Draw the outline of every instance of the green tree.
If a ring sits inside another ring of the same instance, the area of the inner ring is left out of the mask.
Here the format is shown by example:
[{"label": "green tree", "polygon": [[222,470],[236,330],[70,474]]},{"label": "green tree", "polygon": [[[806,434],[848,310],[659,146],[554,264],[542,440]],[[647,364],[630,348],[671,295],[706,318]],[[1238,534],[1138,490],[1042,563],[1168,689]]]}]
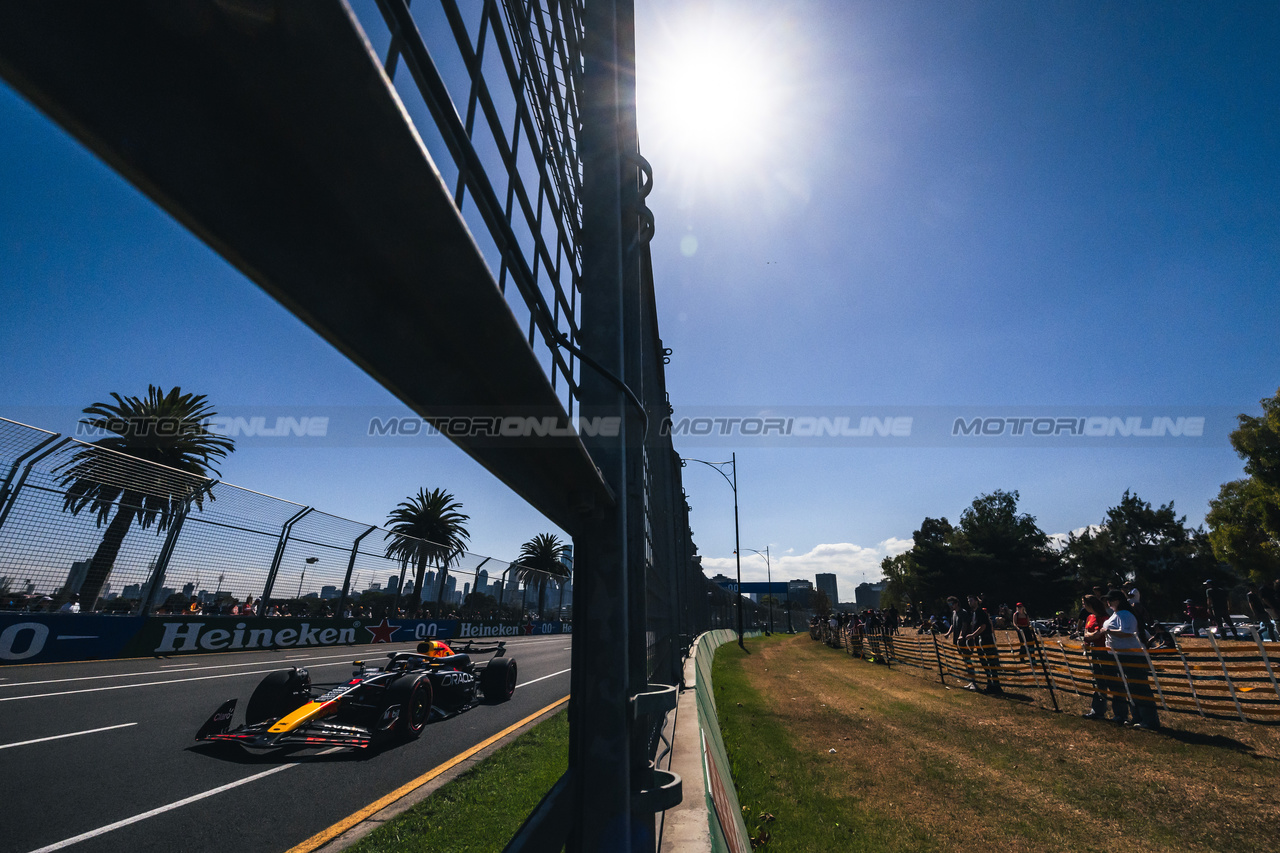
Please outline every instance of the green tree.
[{"label": "green tree", "polygon": [[1217,497],[1210,500],[1210,510],[1206,517],[1212,549],[1217,558],[1229,564],[1238,572],[1259,583],[1265,583],[1280,575],[1280,539],[1268,531],[1267,509],[1273,505],[1266,489],[1256,478],[1250,477],[1223,484]]},{"label": "green tree", "polygon": [[399,536],[387,545],[385,553],[388,558],[398,559],[405,565],[414,565],[416,570],[414,589],[418,599],[422,601],[424,576],[428,566],[436,566],[440,572],[436,601],[442,600],[446,582],[447,570],[461,559],[469,540],[469,533],[465,526],[470,516],[460,512],[462,505],[449,493],[439,488],[428,491],[421,487],[417,496],[410,496],[399,504],[388,516],[388,529]]},{"label": "green tree", "polygon": [[538,591],[538,611],[541,616],[545,609],[545,591],[548,581],[552,579],[561,582],[569,577],[570,569],[564,561],[570,547],[553,534],[539,534],[522,545],[520,553],[515,562],[517,569],[516,575],[527,587],[531,584],[536,584]]},{"label": "green tree", "polygon": [[882,595],[882,601],[891,601],[901,603],[911,603],[918,586],[916,567],[910,551],[891,557],[884,557],[880,566],[887,583]]},{"label": "green tree", "polygon": [[1119,503],[1108,509],[1100,525],[1070,539],[1062,557],[1081,588],[1096,585],[1113,586],[1125,579],[1132,579],[1143,594],[1143,603],[1154,613],[1172,615],[1181,609],[1180,602],[1187,597],[1198,598],[1204,579],[1212,579],[1229,585],[1235,582],[1229,569],[1214,557],[1208,536],[1203,530],[1188,529],[1184,516],[1177,516],[1173,502],[1156,508],[1127,489]]},{"label": "green tree", "polygon": [[988,600],[991,605],[1024,601],[1033,609],[1044,611],[1048,605],[1070,594],[1058,555],[1048,544],[1049,540],[1031,515],[1018,512],[1019,491],[997,491],[979,496],[962,514],[958,530],[963,561],[967,564],[964,573],[970,583],[966,592],[989,592],[994,598]]},{"label": "green tree", "polygon": [[926,518],[913,534],[913,549],[881,564],[894,599],[901,601],[923,601],[928,610],[943,610],[946,596],[988,592],[990,604],[1020,600],[1040,611],[1056,605],[1069,593],[1066,575],[1059,558],[1033,516],[1018,511],[1019,492],[998,490],[976,497],[962,513],[959,524],[954,526],[945,518]]},{"label": "green tree", "polygon": [[1245,462],[1244,468],[1249,477],[1222,485],[1218,498],[1211,500],[1206,521],[1210,529],[1209,538],[1216,556],[1260,584],[1269,581],[1280,573],[1280,389],[1274,397],[1261,400],[1262,415],[1258,417],[1241,414],[1238,419],[1239,427],[1229,436],[1233,447]]},{"label": "green tree", "polygon": [[[59,471],[59,486],[64,489],[63,509],[75,515],[87,509],[96,514],[98,527],[107,526],[91,561],[79,593],[84,607],[92,610],[114,565],[125,537],[135,521],[145,530],[154,524],[159,532],[167,529],[194,505],[202,509],[204,499],[214,500],[209,474],[219,474],[212,464],[234,450],[234,440],[210,432],[204,424],[216,414],[203,395],[183,394],[178,386],[167,392],[150,385],[146,397],[125,397],[113,392],[114,403],[98,402],[84,409],[82,424],[110,435],[80,447]],[[139,459],[155,465],[137,465]]]}]

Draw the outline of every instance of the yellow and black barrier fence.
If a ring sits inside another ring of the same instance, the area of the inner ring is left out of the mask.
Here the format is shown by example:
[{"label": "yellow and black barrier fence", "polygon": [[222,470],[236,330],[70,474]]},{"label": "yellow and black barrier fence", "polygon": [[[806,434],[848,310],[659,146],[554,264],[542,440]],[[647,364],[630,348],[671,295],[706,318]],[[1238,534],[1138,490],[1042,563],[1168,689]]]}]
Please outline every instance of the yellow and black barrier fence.
[{"label": "yellow and black barrier fence", "polygon": [[1155,706],[1164,711],[1266,724],[1280,723],[1280,643],[1263,641],[1254,628],[1243,629],[1248,639],[1174,638],[1173,646],[1140,649],[1118,655],[1069,638],[1025,636],[1015,631],[996,631],[994,644],[956,645],[947,636],[904,629],[892,634],[883,629],[844,628],[836,632],[824,625],[817,638],[859,659],[891,666],[904,666],[946,684],[985,686],[994,682],[1004,690],[1046,690],[1056,708],[1059,692],[1089,698],[1099,693],[1106,701],[1144,699],[1148,689]]}]

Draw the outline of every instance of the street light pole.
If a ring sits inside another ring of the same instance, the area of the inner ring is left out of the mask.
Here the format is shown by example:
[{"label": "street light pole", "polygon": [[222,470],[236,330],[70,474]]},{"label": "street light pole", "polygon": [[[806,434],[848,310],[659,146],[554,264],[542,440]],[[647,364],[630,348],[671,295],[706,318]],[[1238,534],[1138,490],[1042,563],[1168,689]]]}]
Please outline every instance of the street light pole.
[{"label": "street light pole", "polygon": [[298,591],[294,598],[301,598],[301,591],[305,578],[305,574],[307,566],[318,562],[318,557],[305,557],[305,563],[301,573]]},{"label": "street light pole", "polygon": [[[714,463],[699,459],[681,457],[682,466],[689,461],[695,461],[713,468],[729,483],[734,495],[735,549],[734,548],[737,572],[737,587],[735,591],[737,595],[737,623],[738,643],[740,647],[744,648],[744,628],[742,604],[739,530],[738,493],[736,480],[736,452],[731,455],[731,460],[727,462]],[[720,467],[727,464],[732,466],[732,479],[722,471]]]},{"label": "street light pole", "polygon": [[767,633],[773,634],[773,604],[776,599],[772,596],[771,579],[771,563],[768,544],[763,552],[756,549],[748,548],[752,552],[762,556],[766,559],[767,575],[767,584],[769,588],[769,612]]}]

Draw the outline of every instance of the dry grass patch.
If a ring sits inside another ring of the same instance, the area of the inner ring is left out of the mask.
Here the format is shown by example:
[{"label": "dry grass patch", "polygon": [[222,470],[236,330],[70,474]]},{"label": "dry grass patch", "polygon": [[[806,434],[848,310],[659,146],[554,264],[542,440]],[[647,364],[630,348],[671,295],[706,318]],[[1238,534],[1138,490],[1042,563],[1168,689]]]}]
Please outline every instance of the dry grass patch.
[{"label": "dry grass patch", "polygon": [[753,820],[762,812],[776,818],[759,824],[769,835],[768,850],[968,850],[979,844],[1009,851],[1104,850],[1121,830],[1131,851],[1213,851],[1270,849],[1280,814],[1280,729],[1182,716],[1164,715],[1167,733],[1146,733],[1080,719],[1084,703],[1073,696],[1059,697],[1064,714],[1041,707],[1039,694],[1002,699],[951,689],[911,674],[861,662],[801,635],[751,641],[746,654],[731,644],[718,651],[713,679],[722,725],[741,797]]}]

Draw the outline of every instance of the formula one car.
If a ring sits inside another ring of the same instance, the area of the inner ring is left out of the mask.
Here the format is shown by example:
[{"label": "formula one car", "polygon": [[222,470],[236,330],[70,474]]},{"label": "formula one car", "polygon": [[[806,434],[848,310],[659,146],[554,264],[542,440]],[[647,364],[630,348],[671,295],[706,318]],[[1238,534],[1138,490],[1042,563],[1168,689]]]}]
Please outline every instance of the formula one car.
[{"label": "formula one car", "polygon": [[[504,702],[514,694],[517,676],[516,661],[505,656],[505,643],[482,647],[470,643],[456,652],[438,640],[420,643],[417,652],[392,652],[381,669],[356,660],[352,678],[339,684],[313,686],[308,671],[296,667],[271,673],[260,682],[247,703],[244,724],[230,730],[237,702],[234,698],[221,705],[196,734],[196,741],[235,742],[249,748],[270,749],[285,746],[336,746],[364,748],[394,740],[416,740],[430,720],[450,717],[476,706],[481,695],[487,702]],[[471,654],[495,654],[482,666],[472,661]]]}]

